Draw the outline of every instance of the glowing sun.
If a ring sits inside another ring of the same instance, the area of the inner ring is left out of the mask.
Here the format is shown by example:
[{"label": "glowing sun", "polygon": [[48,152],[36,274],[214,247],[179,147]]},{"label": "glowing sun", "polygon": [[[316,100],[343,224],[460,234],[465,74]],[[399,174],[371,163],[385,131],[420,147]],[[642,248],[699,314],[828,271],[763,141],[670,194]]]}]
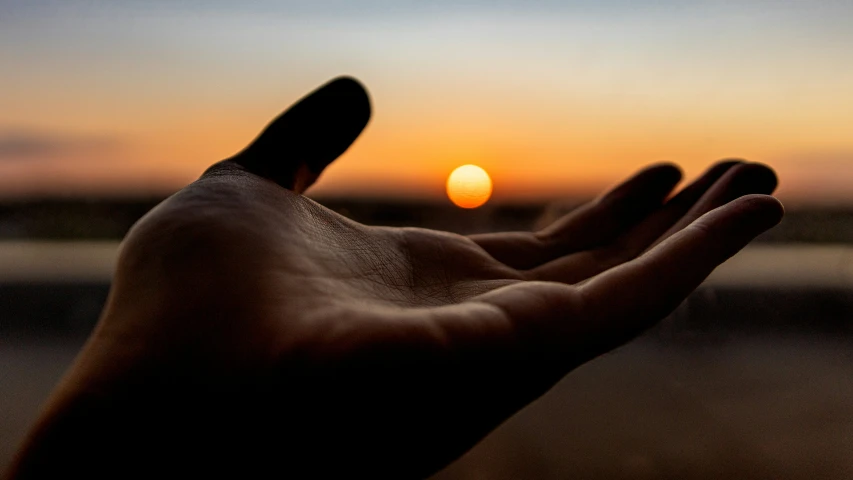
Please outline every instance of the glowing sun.
[{"label": "glowing sun", "polygon": [[489,176],[485,170],[475,165],[468,164],[456,168],[449,176],[447,182],[447,194],[451,201],[456,205],[463,208],[475,208],[480,206],[487,202],[491,195],[492,191],[492,182]]}]

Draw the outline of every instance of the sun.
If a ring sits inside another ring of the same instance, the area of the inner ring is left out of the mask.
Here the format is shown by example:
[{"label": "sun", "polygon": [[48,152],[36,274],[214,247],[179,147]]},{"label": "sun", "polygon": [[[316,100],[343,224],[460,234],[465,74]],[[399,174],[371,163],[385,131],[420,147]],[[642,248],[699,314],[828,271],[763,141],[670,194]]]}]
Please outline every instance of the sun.
[{"label": "sun", "polygon": [[456,205],[463,208],[476,208],[486,203],[490,198],[492,191],[492,182],[487,172],[479,166],[468,164],[456,168],[450,175],[447,180],[447,194],[450,200]]}]

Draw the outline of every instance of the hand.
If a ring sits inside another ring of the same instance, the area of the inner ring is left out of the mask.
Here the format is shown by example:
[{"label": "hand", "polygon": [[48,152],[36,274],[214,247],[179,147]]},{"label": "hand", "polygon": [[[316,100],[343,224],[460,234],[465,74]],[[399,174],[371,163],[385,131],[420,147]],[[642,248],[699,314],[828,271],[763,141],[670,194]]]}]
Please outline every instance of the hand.
[{"label": "hand", "polygon": [[347,149],[371,116],[368,96],[357,82],[343,77],[323,86],[278,118],[243,152],[210,168],[202,177],[158,206],[135,225],[123,243],[111,294],[97,328],[49,404],[20,453],[13,473],[23,478],[54,473],[117,477],[172,474],[174,470],[219,475],[229,471],[287,478],[424,478],[453,461],[514,413],[543,394],[573,368],[635,337],[676,308],[715,268],[782,217],[782,206],[769,195],[777,185],[773,171],[761,165],[735,161],[719,163],[667,201],[681,174],[675,165],[663,164],[644,169],[599,199],[575,210],[542,231],[465,236],[423,229],[368,227],[338,215],[302,195],[331,161]]}]

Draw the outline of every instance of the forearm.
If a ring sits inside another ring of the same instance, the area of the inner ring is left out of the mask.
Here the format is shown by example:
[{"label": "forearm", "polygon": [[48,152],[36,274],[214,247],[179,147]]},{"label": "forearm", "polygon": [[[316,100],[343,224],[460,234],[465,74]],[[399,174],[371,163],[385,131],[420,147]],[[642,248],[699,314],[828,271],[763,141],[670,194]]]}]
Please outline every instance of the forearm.
[{"label": "forearm", "polygon": [[239,464],[239,449],[228,449],[222,439],[235,433],[223,424],[222,411],[217,415],[204,405],[195,408],[183,399],[165,395],[158,398],[137,392],[128,392],[128,397],[101,398],[94,394],[89,395],[61,396],[51,402],[21,446],[6,477],[10,480],[53,478],[158,478],[167,472],[171,476],[184,472],[193,476],[216,471],[225,466],[233,467]]},{"label": "forearm", "polygon": [[[20,447],[6,476],[10,480],[42,478],[55,478],[77,474],[86,474],[83,478],[89,477],[103,468],[103,451],[110,448],[111,437],[103,409],[98,407],[97,402],[80,400],[68,402],[64,399],[54,398],[39,418]],[[100,472],[100,476],[106,476],[108,472]],[[113,438],[113,443],[120,440]]]}]

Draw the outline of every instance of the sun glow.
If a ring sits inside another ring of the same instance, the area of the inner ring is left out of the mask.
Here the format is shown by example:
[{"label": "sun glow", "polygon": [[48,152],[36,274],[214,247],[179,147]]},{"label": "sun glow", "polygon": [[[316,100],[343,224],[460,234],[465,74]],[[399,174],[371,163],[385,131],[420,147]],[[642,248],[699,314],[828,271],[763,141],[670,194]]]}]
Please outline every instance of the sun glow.
[{"label": "sun glow", "polygon": [[487,172],[483,169],[475,165],[468,164],[456,168],[449,176],[447,182],[447,194],[450,200],[456,205],[463,208],[476,208],[486,203],[490,197],[492,192],[492,182]]}]

